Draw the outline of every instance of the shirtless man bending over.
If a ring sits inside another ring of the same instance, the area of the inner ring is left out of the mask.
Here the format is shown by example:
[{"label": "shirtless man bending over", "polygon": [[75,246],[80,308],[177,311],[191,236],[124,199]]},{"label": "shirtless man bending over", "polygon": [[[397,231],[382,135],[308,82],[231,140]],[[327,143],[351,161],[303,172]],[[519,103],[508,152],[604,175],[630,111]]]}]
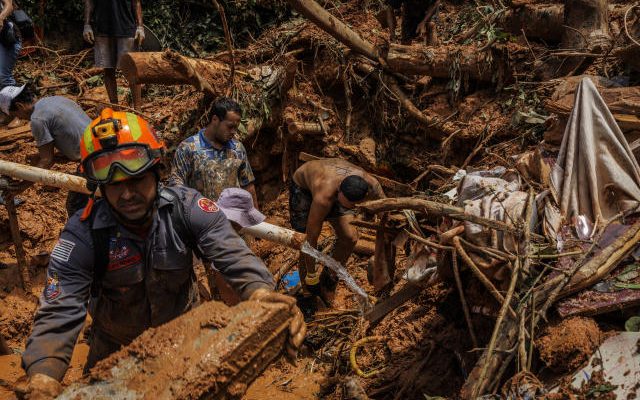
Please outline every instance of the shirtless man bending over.
[{"label": "shirtless man bending over", "polygon": [[[298,232],[306,233],[306,238],[309,244],[316,249],[323,222],[327,220],[332,226],[337,236],[332,255],[334,259],[344,265],[350,256],[358,240],[358,231],[349,223],[355,219],[355,205],[366,200],[384,198],[385,195],[379,182],[361,168],[344,160],[335,158],[310,161],[298,168],[294,174],[291,182],[289,204],[291,226]],[[333,302],[338,278],[326,267],[320,275],[316,269],[315,260],[311,257],[303,254],[299,265],[301,277],[307,290],[320,297],[330,307]]]}]

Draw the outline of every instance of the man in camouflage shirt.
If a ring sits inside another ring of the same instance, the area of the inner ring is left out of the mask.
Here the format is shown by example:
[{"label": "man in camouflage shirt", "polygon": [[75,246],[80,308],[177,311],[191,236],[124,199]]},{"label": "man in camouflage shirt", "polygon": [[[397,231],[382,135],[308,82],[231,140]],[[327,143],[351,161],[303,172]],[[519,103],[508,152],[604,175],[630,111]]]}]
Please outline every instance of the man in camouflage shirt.
[{"label": "man in camouflage shirt", "polygon": [[213,115],[208,126],[192,136],[184,140],[178,147],[173,161],[170,184],[175,185],[182,185],[196,189],[208,198],[217,199],[224,189],[234,187],[240,187],[251,193],[255,207],[258,208],[257,196],[254,184],[255,179],[247,157],[247,153],[242,143],[233,138],[241,119],[241,109],[238,103],[231,99],[222,97],[214,103],[212,111]]}]

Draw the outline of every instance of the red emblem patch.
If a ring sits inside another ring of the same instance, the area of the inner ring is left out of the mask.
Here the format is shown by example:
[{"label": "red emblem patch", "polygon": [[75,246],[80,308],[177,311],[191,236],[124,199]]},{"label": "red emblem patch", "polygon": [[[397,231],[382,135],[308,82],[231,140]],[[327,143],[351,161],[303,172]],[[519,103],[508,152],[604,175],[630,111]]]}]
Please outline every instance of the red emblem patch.
[{"label": "red emblem patch", "polygon": [[202,198],[198,200],[198,206],[205,212],[209,213],[213,213],[219,211],[219,208],[215,202],[207,198]]}]

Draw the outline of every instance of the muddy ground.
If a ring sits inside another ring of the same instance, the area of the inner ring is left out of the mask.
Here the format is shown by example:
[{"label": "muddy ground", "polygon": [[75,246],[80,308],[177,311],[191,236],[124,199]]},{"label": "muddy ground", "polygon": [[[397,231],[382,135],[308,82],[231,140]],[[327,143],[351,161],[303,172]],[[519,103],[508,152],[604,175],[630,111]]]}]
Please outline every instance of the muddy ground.
[{"label": "muddy ground", "polygon": [[[300,99],[290,92],[282,103],[268,111],[281,117],[265,122],[263,130],[243,140],[256,176],[260,204],[268,222],[288,227],[288,192],[285,180],[298,165],[297,153],[303,151],[320,156],[345,157],[370,171],[415,187],[435,199],[457,185],[451,178],[458,169],[487,169],[498,165],[516,169],[516,155],[535,149],[545,139],[545,151],[554,152],[563,129],[538,120],[544,100],[550,97],[560,80],[544,81],[533,69],[540,58],[548,57],[546,43],[519,36],[503,36],[499,42],[512,64],[516,80],[504,88],[496,81],[474,81],[464,76],[437,79],[425,76],[402,78],[402,86],[421,110],[444,121],[454,122],[456,130],[442,141],[431,140],[430,131],[407,116],[392,94],[388,94],[385,81],[357,70],[358,61],[344,62],[345,52],[319,28],[297,22],[273,28],[236,55],[239,62],[255,66],[270,55],[280,63],[285,52],[300,56],[294,88]],[[353,394],[362,388],[372,399],[424,399],[433,396],[456,397],[483,350],[473,347],[455,285],[448,281],[428,288],[386,316],[382,321],[371,326],[360,317],[352,293],[340,283],[335,310],[321,310],[308,321],[308,336],[296,366],[282,359],[275,362],[249,387],[244,399],[336,399],[359,398]],[[33,285],[30,294],[23,291],[9,232],[6,211],[0,206],[0,330],[15,354],[0,357],[0,398],[15,398],[11,386],[22,374],[19,353],[24,349],[39,296],[45,284],[45,261],[66,221],[65,191],[36,185],[19,195],[18,214]],[[49,44],[52,49],[36,52],[19,60],[18,76],[36,78],[41,96],[63,94],[79,102],[93,118],[108,100],[98,73],[91,69],[92,52],[54,52],[55,44]],[[595,322],[591,319],[552,320],[536,341],[539,350],[533,351],[533,368],[555,378],[582,366],[609,331],[620,329],[620,319]],[[153,122],[171,152],[180,141],[203,127],[203,95],[190,86],[144,85],[141,115]],[[466,272],[463,279],[472,311],[472,323],[480,344],[488,343],[499,308],[484,288]],[[343,3],[337,13],[367,40],[379,44],[385,41],[389,31],[380,24],[369,1]],[[479,20],[467,18],[476,8],[466,2],[444,1],[437,24],[440,37],[450,42]],[[273,273],[297,260],[298,252],[257,239],[250,245]],[[31,139],[21,139],[0,144],[0,159],[28,163],[38,153]],[[323,136],[303,137],[286,135],[286,118],[316,121],[327,111]],[[580,73],[612,77],[625,74],[626,68],[618,59],[603,57],[587,63]],[[368,257],[354,255],[345,267],[368,293],[379,295],[367,281]],[[355,340],[368,336],[382,337],[358,351],[358,366],[365,372],[377,371],[368,378],[357,378],[349,362],[349,352]],[[79,379],[88,348],[80,337],[64,384]],[[390,296],[402,287],[407,255],[399,248],[394,286],[380,297]],[[131,105],[125,80],[119,77],[120,103]],[[77,166],[59,158],[53,169],[71,173]],[[328,252],[331,247],[331,228],[326,225],[320,241]],[[441,232],[441,225],[421,222],[427,236]],[[538,176],[523,177],[534,188],[543,187]],[[480,31],[476,39],[482,42],[498,31]],[[617,1],[612,4],[622,9],[632,2]],[[374,230],[360,229],[361,235],[375,236]],[[620,13],[614,19],[620,37]],[[503,381],[517,371],[506,369]],[[522,1],[518,4],[536,4],[540,1]],[[496,60],[487,60],[490,69]]]}]

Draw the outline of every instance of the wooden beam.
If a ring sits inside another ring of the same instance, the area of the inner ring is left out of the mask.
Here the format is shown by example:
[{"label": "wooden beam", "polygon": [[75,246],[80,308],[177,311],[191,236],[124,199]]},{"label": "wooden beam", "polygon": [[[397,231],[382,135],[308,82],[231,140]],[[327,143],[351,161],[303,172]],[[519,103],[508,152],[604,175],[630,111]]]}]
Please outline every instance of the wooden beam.
[{"label": "wooden beam", "polygon": [[9,218],[9,225],[12,238],[15,245],[16,259],[21,273],[24,292],[31,293],[31,284],[29,271],[21,236],[16,208],[14,202],[14,197],[7,193],[4,194],[5,205]]},{"label": "wooden beam", "polygon": [[0,130],[0,143],[26,138],[31,138],[31,128],[30,124],[27,124],[16,128],[5,130]]}]

